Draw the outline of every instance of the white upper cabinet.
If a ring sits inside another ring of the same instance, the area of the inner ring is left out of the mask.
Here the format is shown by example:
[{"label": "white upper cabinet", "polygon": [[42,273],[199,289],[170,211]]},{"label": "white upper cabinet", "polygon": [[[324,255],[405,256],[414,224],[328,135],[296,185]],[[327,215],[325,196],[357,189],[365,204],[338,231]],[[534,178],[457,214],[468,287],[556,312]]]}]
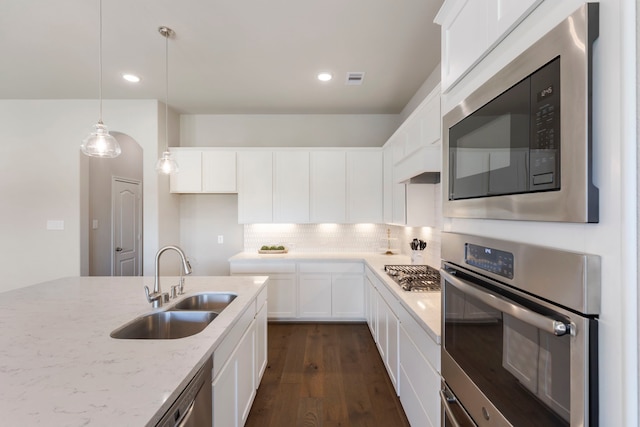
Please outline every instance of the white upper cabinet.
[{"label": "white upper cabinet", "polygon": [[346,155],[347,165],[347,223],[383,223],[383,165],[382,150],[377,150],[369,150],[347,151]]},{"label": "white upper cabinet", "polygon": [[179,167],[179,172],[170,176],[170,192],[175,193],[237,193],[236,178],[236,152],[232,150],[202,149],[180,147],[171,148],[171,152]]},{"label": "white upper cabinet", "polygon": [[[441,169],[441,105],[440,86],[438,85],[432,91],[403,123],[396,133],[405,135],[404,152],[394,164],[394,183],[404,182],[417,175],[427,172],[438,173]],[[388,143],[398,144],[394,134]]]},{"label": "white upper cabinet", "polygon": [[273,222],[273,160],[271,151],[239,151],[238,156],[238,219],[240,224],[249,223],[269,223]]},{"label": "white upper cabinet", "polygon": [[204,150],[202,153],[202,191],[209,193],[233,193],[237,192],[236,165],[236,151]]},{"label": "white upper cabinet", "polygon": [[543,0],[520,0],[514,1],[492,0],[446,0],[434,21],[441,25],[441,77],[442,91],[446,93],[455,84],[519,24]]},{"label": "white upper cabinet", "polygon": [[346,223],[346,151],[332,150],[334,151],[311,151],[310,156],[310,223]]},{"label": "white upper cabinet", "polygon": [[170,191],[173,193],[198,193],[202,191],[202,175],[201,150],[194,150],[175,148],[171,148],[171,154],[178,164],[180,172],[170,175]]},{"label": "white upper cabinet", "polygon": [[273,208],[274,206],[273,218],[273,222],[280,223],[309,223],[309,151],[275,151],[273,155],[274,169]]}]

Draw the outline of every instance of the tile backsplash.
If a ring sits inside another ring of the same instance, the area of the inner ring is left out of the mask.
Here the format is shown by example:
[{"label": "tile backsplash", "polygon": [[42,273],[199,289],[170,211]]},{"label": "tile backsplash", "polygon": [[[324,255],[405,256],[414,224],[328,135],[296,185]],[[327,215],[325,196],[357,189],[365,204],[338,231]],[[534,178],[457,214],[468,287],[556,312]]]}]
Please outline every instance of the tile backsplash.
[{"label": "tile backsplash", "polygon": [[390,247],[393,252],[407,255],[411,253],[409,242],[414,238],[422,239],[427,242],[427,247],[424,252],[425,263],[438,268],[440,264],[440,230],[428,227],[409,227],[378,224],[251,224],[244,226],[244,251],[251,252],[258,251],[262,245],[284,245],[290,252],[309,253],[334,253],[349,252],[384,253]]}]

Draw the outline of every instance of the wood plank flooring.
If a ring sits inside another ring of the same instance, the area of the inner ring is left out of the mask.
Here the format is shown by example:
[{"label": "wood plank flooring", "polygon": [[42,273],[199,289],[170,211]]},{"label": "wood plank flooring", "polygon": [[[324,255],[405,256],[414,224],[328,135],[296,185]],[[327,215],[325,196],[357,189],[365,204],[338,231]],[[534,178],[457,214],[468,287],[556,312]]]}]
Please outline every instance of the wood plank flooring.
[{"label": "wood plank flooring", "polygon": [[246,424],[249,427],[291,427],[296,426],[313,427],[356,426],[383,427],[410,426],[388,376],[367,325],[363,323],[338,324],[334,323],[268,323],[268,364]]}]

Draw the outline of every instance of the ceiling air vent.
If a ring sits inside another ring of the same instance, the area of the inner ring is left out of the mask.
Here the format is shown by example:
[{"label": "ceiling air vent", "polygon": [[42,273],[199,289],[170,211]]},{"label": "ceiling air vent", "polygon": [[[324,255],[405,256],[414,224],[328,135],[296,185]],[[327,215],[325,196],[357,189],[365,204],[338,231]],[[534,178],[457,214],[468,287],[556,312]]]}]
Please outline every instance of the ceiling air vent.
[{"label": "ceiling air vent", "polygon": [[347,75],[345,84],[348,85],[361,85],[363,82],[364,74],[366,73],[362,72],[348,72]]}]

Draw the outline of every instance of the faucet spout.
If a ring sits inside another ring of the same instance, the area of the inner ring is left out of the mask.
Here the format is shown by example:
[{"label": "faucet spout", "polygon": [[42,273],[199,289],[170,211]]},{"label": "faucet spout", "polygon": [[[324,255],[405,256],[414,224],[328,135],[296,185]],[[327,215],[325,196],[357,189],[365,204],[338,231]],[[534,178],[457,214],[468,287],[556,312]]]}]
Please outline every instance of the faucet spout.
[{"label": "faucet spout", "polygon": [[188,275],[192,273],[192,268],[183,251],[178,246],[172,245],[168,245],[158,250],[155,260],[155,272],[154,293],[160,293],[160,262],[159,264],[160,257],[165,251],[169,250],[173,250],[177,252],[181,258],[182,268],[185,275]]}]

